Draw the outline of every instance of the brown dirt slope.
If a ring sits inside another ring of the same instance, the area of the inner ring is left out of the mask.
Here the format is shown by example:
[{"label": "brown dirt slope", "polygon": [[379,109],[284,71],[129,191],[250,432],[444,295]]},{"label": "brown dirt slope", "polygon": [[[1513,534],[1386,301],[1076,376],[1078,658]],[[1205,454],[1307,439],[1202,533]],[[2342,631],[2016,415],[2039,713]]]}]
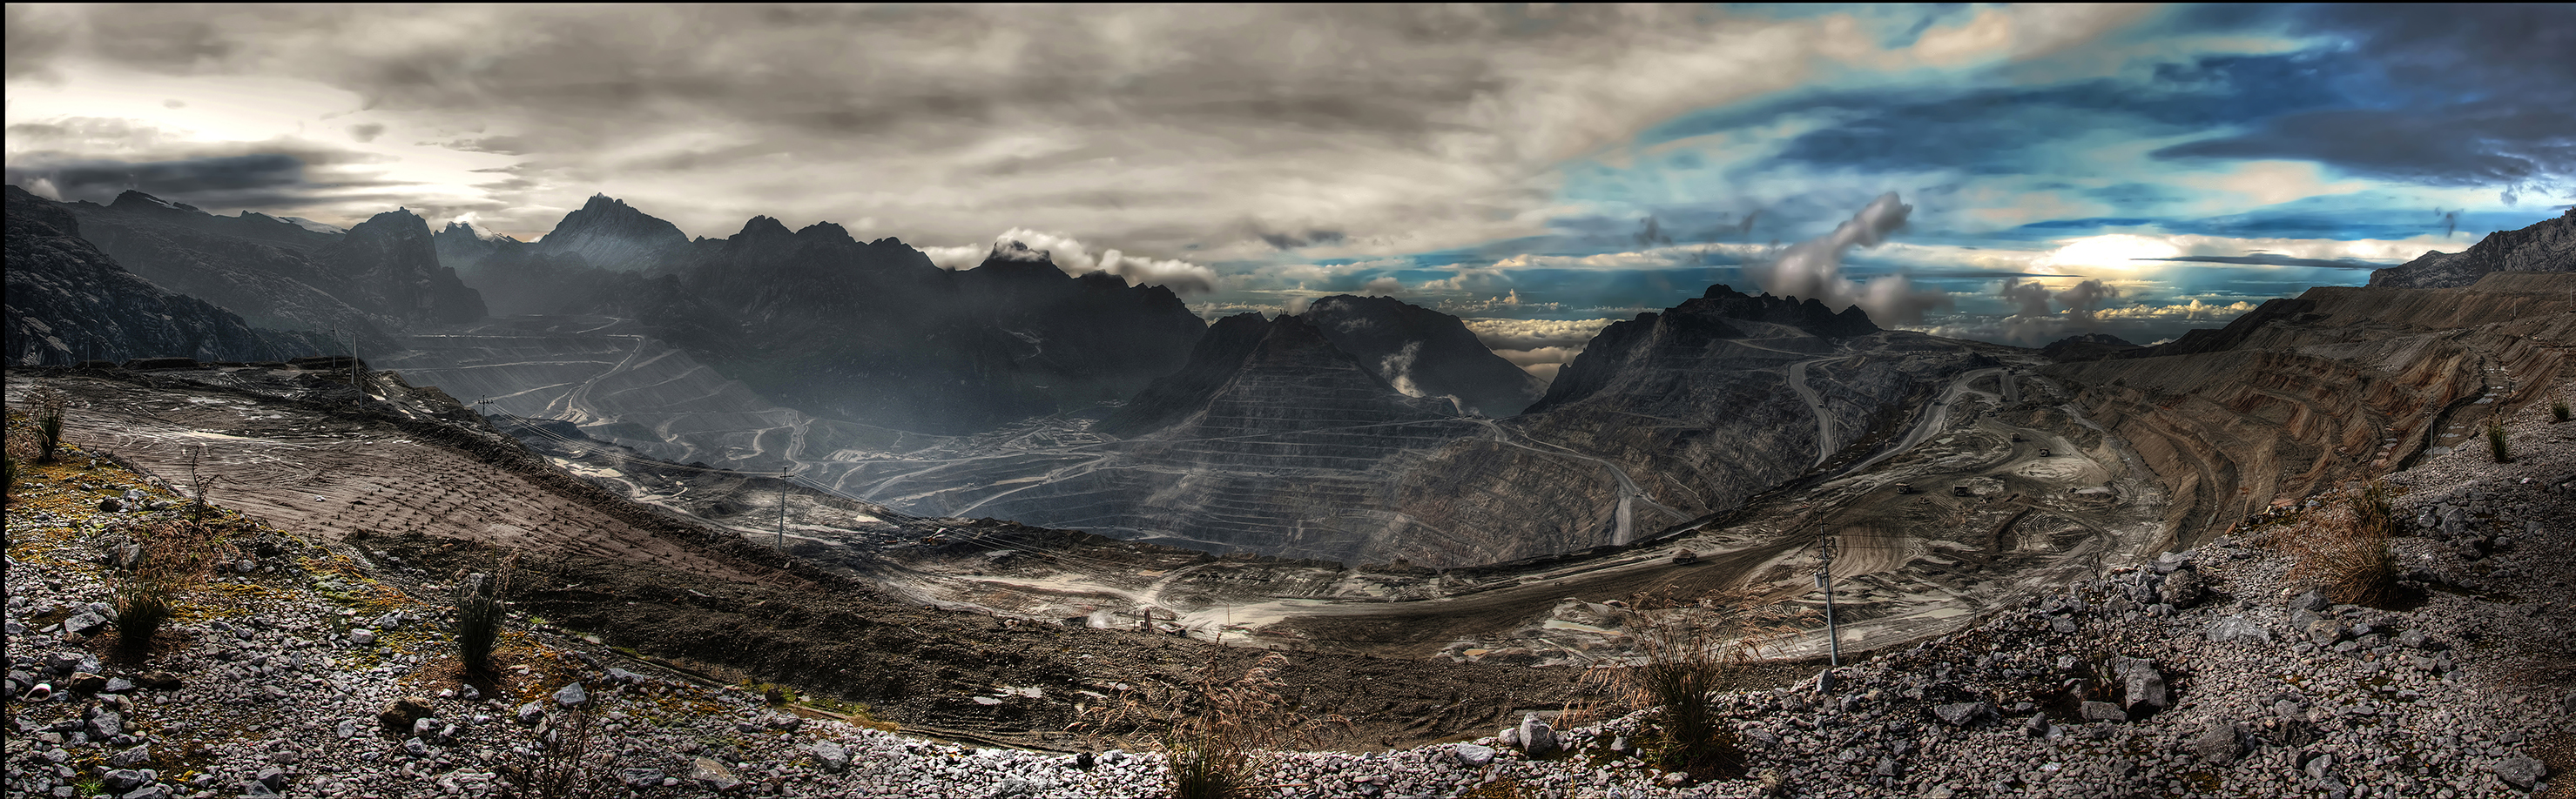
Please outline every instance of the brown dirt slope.
[{"label": "brown dirt slope", "polygon": [[[1082,704],[1099,704],[1129,687],[1185,684],[1212,662],[1238,673],[1263,654],[1163,635],[1028,623],[907,604],[834,574],[620,497],[549,467],[515,442],[387,375],[374,386],[387,399],[358,404],[342,376],[230,366],[159,374],[32,369],[11,372],[8,391],[13,408],[42,386],[71,395],[66,438],[117,457],[184,489],[191,446],[205,445],[200,474],[216,479],[209,498],[287,531],[319,533],[428,583],[491,566],[512,550],[527,553],[530,567],[513,604],[563,631],[720,680],[783,682],[811,694],[869,702],[876,717],[927,733],[1008,745],[1075,748],[1087,741],[1065,732]],[[1283,677],[1290,697],[1308,714],[1350,719],[1328,731],[1327,747],[1355,749],[1471,737],[1529,709],[1553,709],[1581,694],[1570,671],[1297,653]]]},{"label": "brown dirt slope", "polygon": [[2304,497],[2349,479],[2386,474],[2442,447],[2460,446],[2489,415],[2546,401],[2546,388],[2565,374],[2576,337],[2576,274],[2498,273],[2464,289],[2314,288],[2293,300],[2277,300],[2217,334],[2187,338],[2142,357],[2057,365],[2046,372],[2083,387],[2078,401],[2088,414],[2130,442],[2176,497],[2169,518],[2185,541],[2197,540],[2279,500]]}]

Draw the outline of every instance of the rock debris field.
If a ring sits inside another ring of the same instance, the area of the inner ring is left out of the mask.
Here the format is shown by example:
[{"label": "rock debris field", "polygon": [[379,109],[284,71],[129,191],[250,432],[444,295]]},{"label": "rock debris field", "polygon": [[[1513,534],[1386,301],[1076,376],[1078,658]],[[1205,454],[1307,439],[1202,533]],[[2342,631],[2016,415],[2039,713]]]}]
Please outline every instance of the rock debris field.
[{"label": "rock debris field", "polygon": [[[2576,660],[2567,611],[2576,535],[2576,423],[2553,424],[2536,408],[2507,422],[2517,461],[2493,464],[2481,447],[2448,453],[2386,478],[2403,534],[2393,542],[2408,597],[2389,610],[2334,604],[2290,579],[2281,543],[2315,531],[2343,496],[2250,522],[2199,547],[2023,600],[1960,632],[1872,655],[1794,686],[1724,693],[1712,701],[1747,756],[1741,777],[1697,781],[1647,768],[1629,745],[1652,719],[1643,713],[1552,731],[1541,717],[1493,736],[1394,751],[1294,753],[1275,758],[1257,784],[1282,797],[1984,797],[2039,796],[2568,797],[2576,745]],[[120,658],[106,562],[118,559],[127,523],[184,512],[180,496],[77,450],[19,483],[7,515],[6,795],[13,797],[476,797],[506,795],[507,773],[541,734],[592,740],[586,773],[613,797],[1152,797],[1166,795],[1164,758],[1152,753],[1058,754],[939,743],[820,713],[790,714],[753,689],[650,668],[606,649],[513,626],[502,633],[500,677],[466,682],[455,665],[444,585],[385,581],[362,549],[283,535],[226,510],[217,513],[237,530],[216,576],[190,592],[148,659]]]}]

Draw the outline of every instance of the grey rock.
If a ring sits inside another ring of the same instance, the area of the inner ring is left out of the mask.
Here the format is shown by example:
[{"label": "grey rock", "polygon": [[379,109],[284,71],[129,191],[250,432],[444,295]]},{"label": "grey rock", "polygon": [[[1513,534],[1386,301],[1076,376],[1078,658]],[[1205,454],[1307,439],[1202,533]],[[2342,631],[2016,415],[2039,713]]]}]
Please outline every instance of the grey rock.
[{"label": "grey rock", "polygon": [[730,767],[713,759],[701,756],[694,758],[688,778],[715,790],[721,791],[730,790],[742,784],[741,780]]},{"label": "grey rock", "polygon": [[340,721],[335,730],[337,737],[344,739],[353,738],[359,730],[359,722],[353,719]]},{"label": "grey rock", "polygon": [[2079,711],[2081,716],[2088,721],[2127,721],[2128,714],[2121,706],[2110,702],[2086,701],[2081,704]]},{"label": "grey rock", "polygon": [[2241,737],[2235,724],[2231,722],[2213,722],[2200,734],[2191,739],[2187,746],[2191,753],[2203,761],[2221,765],[2231,764],[2243,755],[2244,749]]},{"label": "grey rock", "polygon": [[2001,717],[2000,712],[1991,702],[1978,701],[1935,705],[1931,710],[1933,714],[1943,722],[1954,727],[1965,727]]},{"label": "grey rock", "polygon": [[148,762],[151,758],[150,743],[145,743],[113,753],[108,759],[109,765],[122,768],[138,766]]},{"label": "grey rock", "polygon": [[241,787],[243,799],[279,799],[283,796],[272,788],[253,780],[244,780]]},{"label": "grey rock", "polygon": [[428,745],[421,739],[416,737],[407,739],[402,746],[404,752],[415,757],[425,757],[431,753]]},{"label": "grey rock", "polygon": [[2528,790],[2549,774],[2546,765],[2535,759],[2524,757],[2509,757],[2496,762],[2490,767],[2498,778],[2517,788]]},{"label": "grey rock", "polygon": [[2292,599],[2289,604],[2291,609],[2296,610],[2318,611],[2327,607],[2329,603],[2319,592],[2311,590]]},{"label": "grey rock", "polygon": [[123,716],[119,711],[99,706],[87,719],[87,728],[94,738],[102,739],[111,738],[122,733],[124,722]]},{"label": "grey rock", "polygon": [[98,613],[84,611],[65,619],[62,623],[66,631],[86,636],[94,635],[108,625],[109,620]]},{"label": "grey rock", "polygon": [[121,795],[119,799],[170,799],[173,795],[172,790],[167,786],[155,783],[145,785]]},{"label": "grey rock", "polygon": [[373,629],[362,628],[351,631],[348,635],[351,642],[357,645],[371,645],[378,640],[379,634]]},{"label": "grey rock", "polygon": [[581,683],[575,682],[566,685],[554,692],[553,698],[558,704],[568,707],[580,705],[586,703],[589,698]]},{"label": "grey rock", "polygon": [[283,790],[286,786],[288,774],[284,769],[272,766],[261,770],[253,777],[256,781],[274,790]]},{"label": "grey rock", "polygon": [[535,725],[544,718],[544,709],[540,702],[532,701],[523,704],[517,708],[514,715],[515,719],[523,725]]},{"label": "grey rock", "polygon": [[1473,768],[1479,768],[1492,763],[1498,752],[1493,748],[1472,744],[1458,744],[1451,752],[1452,757],[1462,766]]},{"label": "grey rock", "polygon": [[1544,757],[1559,750],[1559,743],[1551,726],[1533,714],[1525,716],[1518,729],[1520,745],[1524,752],[1533,757]]},{"label": "grey rock", "polygon": [[2224,617],[2212,623],[2205,631],[2205,636],[2211,643],[2223,643],[2240,640],[2251,640],[2269,644],[2272,640],[2272,634],[2268,628],[2242,615]]},{"label": "grey rock", "polygon": [[2166,576],[2158,592],[2166,603],[2178,608],[2188,608],[2198,603],[2206,594],[2205,582],[2196,569],[2179,569]]},{"label": "grey rock", "polygon": [[2345,640],[2349,631],[2341,622],[2333,619],[2319,619],[2308,624],[2303,630],[2310,640],[2321,646],[2328,646]]},{"label": "grey rock", "polygon": [[621,768],[617,775],[620,782],[631,788],[643,789],[660,786],[665,777],[664,773],[657,769],[636,767]]},{"label": "grey rock", "polygon": [[850,763],[850,758],[845,749],[836,742],[828,741],[817,741],[810,750],[818,764],[828,772],[837,773],[846,769]]},{"label": "grey rock", "polygon": [[2129,708],[2133,709],[2143,706],[2153,709],[2162,709],[2170,704],[2170,696],[2166,681],[2150,659],[2115,657],[2112,662],[2113,674],[2126,682],[2124,697]]},{"label": "grey rock", "polygon": [[115,769],[107,772],[100,777],[102,788],[113,793],[121,794],[151,782],[151,778],[140,771],[129,769]]},{"label": "grey rock", "polygon": [[1893,757],[1881,757],[1871,775],[1876,777],[1892,779],[1900,777],[1904,771],[1902,763]]}]

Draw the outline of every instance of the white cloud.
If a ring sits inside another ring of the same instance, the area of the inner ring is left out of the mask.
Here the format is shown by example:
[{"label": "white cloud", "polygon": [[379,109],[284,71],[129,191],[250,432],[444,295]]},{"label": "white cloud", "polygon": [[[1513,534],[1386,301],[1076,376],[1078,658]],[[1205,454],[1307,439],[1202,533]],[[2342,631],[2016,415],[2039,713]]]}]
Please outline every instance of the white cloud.
[{"label": "white cloud", "polygon": [[1014,228],[996,236],[990,246],[932,246],[919,248],[938,266],[952,270],[972,269],[994,254],[1012,257],[1014,243],[1026,246],[1029,259],[1043,254],[1069,276],[1098,271],[1117,275],[1133,285],[1160,285],[1184,295],[1209,293],[1216,288],[1218,277],[1211,268],[1181,260],[1130,256],[1114,248],[1094,256],[1083,242],[1059,232]]},{"label": "white cloud", "polygon": [[1942,292],[1916,289],[1903,275],[1880,276],[1863,285],[1842,276],[1842,255],[1852,247],[1873,247],[1904,225],[1912,209],[1891,192],[1878,197],[1827,235],[1801,242],[1769,256],[1749,262],[1745,270],[1766,292],[1788,297],[1814,299],[1835,310],[1858,305],[1880,324],[1910,324],[1920,321],[1924,311],[1953,304]]},{"label": "white cloud", "polygon": [[1567,320],[1545,319],[1472,318],[1461,320],[1489,349],[1532,351],[1553,348],[1580,351],[1601,329],[1621,320],[1608,318]]}]

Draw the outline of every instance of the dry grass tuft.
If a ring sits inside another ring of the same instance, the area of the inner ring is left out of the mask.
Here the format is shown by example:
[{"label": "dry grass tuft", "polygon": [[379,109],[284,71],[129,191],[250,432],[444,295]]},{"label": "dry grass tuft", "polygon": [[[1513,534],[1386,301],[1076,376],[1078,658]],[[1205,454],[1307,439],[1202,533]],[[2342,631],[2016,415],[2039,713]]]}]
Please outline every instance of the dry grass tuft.
[{"label": "dry grass tuft", "polygon": [[2386,495],[2375,484],[2347,502],[2312,513],[2301,534],[2281,541],[2282,548],[2295,558],[2289,577],[2294,582],[2317,584],[2321,593],[2333,603],[2385,607],[2399,600],[2396,559],[2388,544],[2395,527]]},{"label": "dry grass tuft", "polygon": [[123,570],[109,575],[116,602],[119,647],[127,657],[138,659],[148,653],[160,628],[177,613],[176,602],[184,593],[203,582],[222,553],[223,538],[218,527],[191,521],[158,521],[130,530],[139,554]]},{"label": "dry grass tuft", "polygon": [[1276,786],[1256,784],[1277,751],[1316,745],[1328,725],[1349,723],[1341,717],[1308,718],[1280,693],[1288,686],[1275,675],[1289,664],[1285,654],[1269,653],[1238,677],[1225,679],[1214,662],[1201,669],[1195,684],[1174,689],[1151,685],[1131,689],[1096,706],[1086,705],[1077,710],[1081,719],[1067,729],[1117,741],[1148,733],[1169,758],[1169,776],[1173,799],[1238,799],[1266,794]]},{"label": "dry grass tuft", "polygon": [[1660,767],[1689,773],[1695,782],[1741,774],[1744,763],[1735,734],[1713,713],[1707,697],[1722,689],[1772,645],[1805,632],[1809,614],[1764,601],[1753,592],[1733,590],[1682,602],[1667,596],[1640,595],[1633,598],[1628,627],[1637,640],[1642,663],[1592,672],[1585,679],[1607,687],[1615,700],[1633,709],[1658,709],[1654,732],[1645,739]]},{"label": "dry grass tuft", "polygon": [[2511,463],[2512,461],[2504,427],[2500,418],[2489,419],[2485,427],[2485,433],[2493,461],[2500,464]]},{"label": "dry grass tuft", "polygon": [[509,591],[518,558],[514,553],[500,565],[494,574],[469,574],[458,580],[458,597],[456,603],[456,642],[460,662],[469,675],[480,676],[492,674],[494,665],[492,654],[505,614],[504,600]]},{"label": "dry grass tuft", "polygon": [[37,463],[54,463],[57,459],[58,451],[62,443],[62,433],[67,399],[60,391],[48,388],[39,390],[33,394],[35,409],[34,416],[39,436]]}]

